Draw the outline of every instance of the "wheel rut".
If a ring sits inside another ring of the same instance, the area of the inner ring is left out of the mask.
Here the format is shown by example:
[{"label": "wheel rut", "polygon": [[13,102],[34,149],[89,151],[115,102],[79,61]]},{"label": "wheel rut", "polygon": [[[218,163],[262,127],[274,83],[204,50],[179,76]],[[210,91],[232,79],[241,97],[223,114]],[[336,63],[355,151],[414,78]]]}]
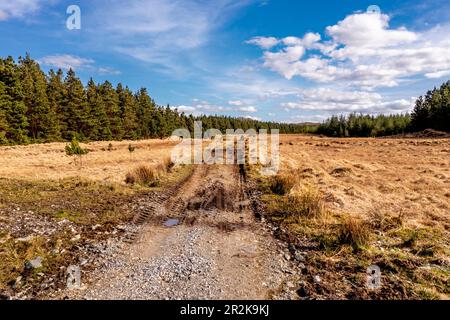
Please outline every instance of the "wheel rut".
[{"label": "wheel rut", "polygon": [[[79,299],[256,299],[293,298],[281,294],[288,283],[296,277],[288,260],[284,259],[281,244],[273,238],[269,229],[262,222],[255,218],[245,191],[245,178],[240,167],[235,165],[197,165],[190,176],[177,187],[165,194],[153,195],[148,202],[136,216],[134,222],[139,228],[132,232],[118,252],[107,258],[103,267],[92,274],[81,290],[67,292],[68,298]],[[167,219],[176,219],[178,223],[170,228],[163,225]]]}]

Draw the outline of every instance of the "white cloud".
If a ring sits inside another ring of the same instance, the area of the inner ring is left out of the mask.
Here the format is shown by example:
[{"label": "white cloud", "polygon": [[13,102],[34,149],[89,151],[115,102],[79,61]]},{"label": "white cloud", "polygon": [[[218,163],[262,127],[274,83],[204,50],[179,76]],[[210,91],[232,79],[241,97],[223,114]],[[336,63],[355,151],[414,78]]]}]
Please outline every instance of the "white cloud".
[{"label": "white cloud", "polygon": [[96,67],[93,59],[79,57],[72,55],[64,54],[62,55],[52,55],[46,56],[37,60],[41,65],[53,68],[59,68],[65,70],[73,69],[74,70],[86,70],[100,74],[119,75],[120,71],[107,67]]},{"label": "white cloud", "polygon": [[271,37],[255,37],[245,42],[248,44],[250,44],[258,46],[263,49],[270,49],[275,46],[279,43],[279,40],[277,38]]},{"label": "white cloud", "polygon": [[244,102],[243,102],[239,100],[232,100],[227,102],[229,103],[227,104],[234,106],[240,106],[244,105]]},{"label": "white cloud", "polygon": [[403,28],[397,29],[389,29],[389,16],[384,14],[363,13],[365,14],[356,14],[348,16],[336,25],[327,27],[326,30],[328,34],[332,37],[335,42],[351,47],[364,48],[382,48],[392,46],[396,46],[413,42],[417,40],[418,35]]},{"label": "white cloud", "polygon": [[443,70],[441,71],[431,72],[424,75],[428,78],[432,79],[445,77],[450,75],[450,70]]},{"label": "white cloud", "polygon": [[196,112],[196,108],[191,106],[190,106],[181,105],[173,108],[176,108],[179,112],[183,112],[189,114],[194,114]]},{"label": "white cloud", "polygon": [[276,53],[268,51],[264,53],[264,66],[265,66],[273,70],[281,72],[287,79],[291,79],[297,72],[295,65],[301,63],[300,59],[304,55],[305,51],[304,46],[290,46]]},{"label": "white cloud", "polygon": [[306,48],[314,48],[317,43],[321,40],[321,35],[317,33],[307,33],[303,38],[291,37],[293,36],[283,38],[282,41],[286,46],[303,46]]},{"label": "white cloud", "polygon": [[2,0],[0,3],[0,20],[6,20],[14,18],[22,18],[26,15],[31,14],[36,12],[40,9],[42,4],[45,1],[39,0]]},{"label": "white cloud", "polygon": [[38,59],[38,62],[43,65],[51,67],[60,68],[65,70],[72,69],[77,70],[75,69],[85,68],[92,65],[95,61],[91,59],[87,59],[72,55],[65,54],[63,55],[51,55]]},{"label": "white cloud", "polygon": [[313,33],[306,34],[303,38],[289,37],[279,40],[285,46],[276,51],[266,50],[263,55],[263,66],[280,74],[288,79],[298,76],[320,83],[330,83],[335,82],[365,90],[372,90],[378,87],[395,87],[408,78],[423,76],[427,78],[441,78],[450,74],[450,42],[447,36],[450,32],[450,25],[437,27],[421,32],[415,32],[402,28],[392,29],[389,25],[389,15],[374,13],[359,13],[348,16],[335,25],[325,28],[330,40],[321,40],[320,35]]},{"label": "white cloud", "polygon": [[242,112],[253,113],[254,113],[258,112],[257,108],[253,106],[242,106],[244,107],[240,107],[238,110]]},{"label": "white cloud", "polygon": [[250,116],[246,115],[248,116],[243,116],[243,118],[257,121],[261,121],[261,118],[252,116]]},{"label": "white cloud", "polygon": [[373,114],[384,113],[403,113],[411,111],[414,104],[415,98],[412,97],[410,100],[404,99],[386,100],[383,96],[378,93],[361,91],[340,91],[327,88],[312,89],[304,90],[300,93],[297,101],[281,103],[281,107],[287,110],[318,111],[324,111],[334,113],[342,113],[357,112]]},{"label": "white cloud", "polygon": [[192,100],[193,104],[191,105],[182,105],[174,107],[172,107],[178,109],[178,111],[197,116],[202,115],[222,113],[224,112],[231,111],[231,109],[229,108],[214,104],[211,103],[207,101],[202,101],[198,99],[194,99]]}]

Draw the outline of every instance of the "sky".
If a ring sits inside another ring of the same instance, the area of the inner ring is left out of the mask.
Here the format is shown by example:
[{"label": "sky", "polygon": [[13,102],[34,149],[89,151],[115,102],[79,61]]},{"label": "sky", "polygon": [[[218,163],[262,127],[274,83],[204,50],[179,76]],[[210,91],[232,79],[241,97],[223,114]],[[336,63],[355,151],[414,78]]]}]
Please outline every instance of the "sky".
[{"label": "sky", "polygon": [[[415,99],[430,89],[450,79],[450,2],[446,0],[318,0],[314,1],[270,0],[138,0],[129,1],[109,0],[82,1],[67,0],[0,0],[0,57],[12,56],[16,58],[28,52],[46,72],[52,68],[73,69],[85,84],[91,76],[97,83],[108,80],[114,84],[122,83],[135,90],[145,86],[157,104],[171,106],[187,113],[228,115],[265,120],[296,123],[310,121],[319,122],[334,114],[357,112],[372,114],[409,112],[413,109]],[[80,29],[67,29],[67,21],[73,12],[66,13],[71,4],[80,7]]]}]

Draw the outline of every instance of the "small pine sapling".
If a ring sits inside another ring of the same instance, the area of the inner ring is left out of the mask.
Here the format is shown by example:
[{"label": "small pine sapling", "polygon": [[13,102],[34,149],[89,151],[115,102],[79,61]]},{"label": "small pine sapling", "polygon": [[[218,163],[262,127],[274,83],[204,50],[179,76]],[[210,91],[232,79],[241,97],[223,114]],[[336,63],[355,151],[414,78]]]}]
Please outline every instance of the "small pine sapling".
[{"label": "small pine sapling", "polygon": [[66,145],[65,150],[66,154],[69,156],[77,155],[79,158],[80,163],[80,167],[82,167],[82,156],[87,154],[88,152],[88,150],[83,148],[79,145],[79,143],[76,138],[73,138],[70,144]]}]

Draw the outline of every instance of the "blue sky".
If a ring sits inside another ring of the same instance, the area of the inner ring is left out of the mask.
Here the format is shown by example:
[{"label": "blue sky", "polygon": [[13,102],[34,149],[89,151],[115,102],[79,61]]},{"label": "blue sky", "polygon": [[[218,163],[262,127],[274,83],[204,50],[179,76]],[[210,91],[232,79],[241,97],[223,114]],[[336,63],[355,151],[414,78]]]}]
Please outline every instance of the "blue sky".
[{"label": "blue sky", "polygon": [[[0,0],[0,55],[17,57],[28,52],[46,69],[73,67],[84,82],[91,77],[100,82],[108,79],[115,84],[122,82],[134,90],[145,86],[159,105],[168,104],[188,113],[222,114],[288,122],[320,121],[332,114],[355,112],[372,113],[399,113],[411,110],[415,98],[450,78],[450,4],[447,0],[411,1],[320,0],[312,1],[265,0],[178,0],[91,1],[39,0]],[[68,30],[66,26],[68,5],[78,5],[81,10],[81,30]],[[378,5],[381,13],[367,13],[369,5]]]}]

